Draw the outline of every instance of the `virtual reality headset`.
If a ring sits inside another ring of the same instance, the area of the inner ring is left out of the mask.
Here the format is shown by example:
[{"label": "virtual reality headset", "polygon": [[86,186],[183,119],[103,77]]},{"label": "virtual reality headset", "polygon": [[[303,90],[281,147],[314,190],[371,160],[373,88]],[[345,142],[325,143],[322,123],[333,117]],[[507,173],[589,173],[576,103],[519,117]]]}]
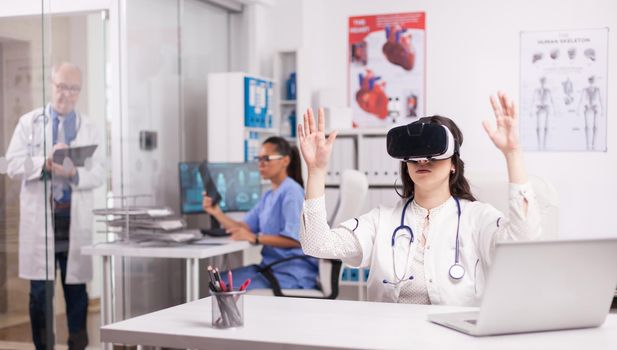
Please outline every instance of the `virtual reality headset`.
[{"label": "virtual reality headset", "polygon": [[448,159],[459,151],[459,146],[448,128],[442,125],[417,121],[406,125],[397,127],[390,129],[387,135],[387,152],[391,157],[405,161],[434,160]]}]

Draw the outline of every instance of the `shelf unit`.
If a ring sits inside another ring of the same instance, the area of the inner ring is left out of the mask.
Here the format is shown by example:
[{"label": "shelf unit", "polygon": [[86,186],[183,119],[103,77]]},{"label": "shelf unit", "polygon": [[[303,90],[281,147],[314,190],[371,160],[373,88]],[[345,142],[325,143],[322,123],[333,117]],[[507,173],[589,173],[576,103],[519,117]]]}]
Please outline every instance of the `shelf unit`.
[{"label": "shelf unit", "polygon": [[338,131],[336,141],[332,153],[326,180],[326,187],[335,188],[340,185],[340,177],[344,169],[357,169],[364,173],[368,178],[370,188],[394,188],[396,180],[398,184],[400,162],[391,158],[386,151],[386,141],[387,129],[349,129]]},{"label": "shelf unit", "polygon": [[296,126],[302,115],[309,105],[310,95],[304,86],[306,82],[307,74],[306,59],[305,61],[303,49],[291,49],[276,52],[274,56],[273,65],[273,75],[276,82],[274,112],[279,122],[279,135],[285,138],[292,143],[296,143]]}]

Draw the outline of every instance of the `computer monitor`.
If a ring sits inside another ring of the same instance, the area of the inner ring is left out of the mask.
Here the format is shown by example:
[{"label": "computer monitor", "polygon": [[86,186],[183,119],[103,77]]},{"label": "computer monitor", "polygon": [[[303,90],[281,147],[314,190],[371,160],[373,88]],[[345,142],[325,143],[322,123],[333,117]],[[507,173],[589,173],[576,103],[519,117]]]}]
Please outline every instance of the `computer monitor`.
[{"label": "computer monitor", "polygon": [[202,194],[204,190],[204,184],[199,169],[201,162],[181,162],[179,165],[179,173],[181,200],[181,214],[200,214],[204,213],[202,205]]},{"label": "computer monitor", "polygon": [[241,212],[248,211],[254,207],[258,202],[261,194],[261,179],[258,168],[257,162],[249,162],[247,163],[206,163],[208,170],[221,197],[218,206],[225,212]]},{"label": "computer monitor", "polygon": [[[261,178],[258,169],[258,164],[254,162],[249,163],[205,163],[209,173],[221,197],[218,203],[219,207],[225,212],[241,212],[250,210],[259,200],[261,193]],[[202,194],[204,190],[204,182],[200,170],[201,162],[181,162],[179,165],[179,173],[181,197],[181,214],[199,214],[204,213],[202,206]]]}]

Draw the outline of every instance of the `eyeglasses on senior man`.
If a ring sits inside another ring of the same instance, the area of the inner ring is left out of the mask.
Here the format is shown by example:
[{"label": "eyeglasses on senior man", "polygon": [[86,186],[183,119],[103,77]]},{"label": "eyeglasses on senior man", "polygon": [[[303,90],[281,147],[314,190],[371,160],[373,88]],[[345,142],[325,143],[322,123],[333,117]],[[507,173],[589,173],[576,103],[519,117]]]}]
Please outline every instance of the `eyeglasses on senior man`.
[{"label": "eyeglasses on senior man", "polygon": [[52,82],[54,84],[55,88],[61,92],[64,92],[72,94],[76,94],[80,92],[81,90],[81,86],[77,85],[70,85],[62,83],[58,83]]}]

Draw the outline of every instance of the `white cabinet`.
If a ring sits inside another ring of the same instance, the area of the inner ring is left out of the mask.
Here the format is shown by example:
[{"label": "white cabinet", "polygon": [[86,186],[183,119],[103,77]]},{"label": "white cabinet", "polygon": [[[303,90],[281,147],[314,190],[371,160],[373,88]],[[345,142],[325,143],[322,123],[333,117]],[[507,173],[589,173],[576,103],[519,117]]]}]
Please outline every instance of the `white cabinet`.
[{"label": "white cabinet", "polygon": [[240,162],[250,160],[258,153],[262,141],[267,137],[278,133],[279,124],[274,112],[274,93],[275,85],[272,79],[255,76],[240,72],[214,73],[208,75],[208,111],[207,133],[208,161],[213,162]]}]

